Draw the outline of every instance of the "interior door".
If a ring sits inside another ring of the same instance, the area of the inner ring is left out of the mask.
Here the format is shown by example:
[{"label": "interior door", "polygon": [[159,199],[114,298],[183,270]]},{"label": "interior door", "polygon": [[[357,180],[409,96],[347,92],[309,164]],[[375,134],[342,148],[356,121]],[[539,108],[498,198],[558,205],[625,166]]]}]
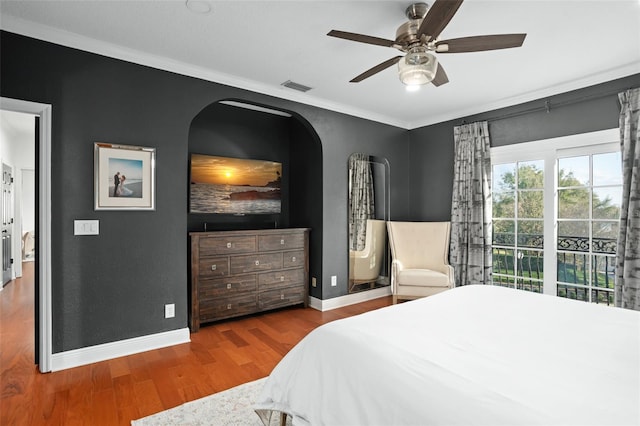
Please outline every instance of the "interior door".
[{"label": "interior door", "polygon": [[12,278],[13,267],[12,248],[12,230],[14,221],[12,199],[13,183],[12,170],[10,166],[2,163],[2,251],[2,280],[3,285],[10,281]]}]

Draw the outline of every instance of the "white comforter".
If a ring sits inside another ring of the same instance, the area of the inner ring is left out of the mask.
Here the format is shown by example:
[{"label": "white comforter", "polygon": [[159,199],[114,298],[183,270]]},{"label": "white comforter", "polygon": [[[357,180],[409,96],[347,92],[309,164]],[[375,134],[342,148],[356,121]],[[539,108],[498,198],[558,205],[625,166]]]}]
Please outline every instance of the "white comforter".
[{"label": "white comforter", "polygon": [[288,353],[273,371],[254,407],[263,419],[273,410],[285,412],[292,416],[294,425],[569,425],[640,425],[640,312],[626,310],[492,286],[465,286],[426,298],[381,309],[324,325],[313,331]]}]

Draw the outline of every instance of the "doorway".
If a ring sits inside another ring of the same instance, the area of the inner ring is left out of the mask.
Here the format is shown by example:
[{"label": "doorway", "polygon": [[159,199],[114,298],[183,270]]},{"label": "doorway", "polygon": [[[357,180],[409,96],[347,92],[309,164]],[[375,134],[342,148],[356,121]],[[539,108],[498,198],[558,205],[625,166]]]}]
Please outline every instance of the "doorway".
[{"label": "doorway", "polygon": [[[52,356],[51,275],[51,129],[51,117],[52,109],[51,105],[15,99],[0,97],[0,110],[10,112],[31,114],[35,116],[35,153],[34,157],[36,178],[34,235],[35,271],[35,299],[34,303],[35,321],[35,361],[38,365],[40,372],[48,372],[52,370],[51,360]],[[15,242],[22,244],[22,238]]]},{"label": "doorway", "polygon": [[2,225],[2,287],[14,278],[14,271],[13,265],[14,259],[12,239],[14,224],[13,181],[13,171],[12,167],[2,162]]}]

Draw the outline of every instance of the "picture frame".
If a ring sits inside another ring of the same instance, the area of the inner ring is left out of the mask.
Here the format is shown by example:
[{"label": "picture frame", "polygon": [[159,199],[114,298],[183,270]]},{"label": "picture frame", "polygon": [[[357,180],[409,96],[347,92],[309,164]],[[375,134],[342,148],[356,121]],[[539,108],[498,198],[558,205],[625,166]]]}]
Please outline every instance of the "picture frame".
[{"label": "picture frame", "polygon": [[155,210],[155,186],[156,174],[155,163],[156,149],[149,147],[122,145],[100,142],[95,142],[94,147],[94,195],[95,201],[94,210],[141,210],[151,211]]}]

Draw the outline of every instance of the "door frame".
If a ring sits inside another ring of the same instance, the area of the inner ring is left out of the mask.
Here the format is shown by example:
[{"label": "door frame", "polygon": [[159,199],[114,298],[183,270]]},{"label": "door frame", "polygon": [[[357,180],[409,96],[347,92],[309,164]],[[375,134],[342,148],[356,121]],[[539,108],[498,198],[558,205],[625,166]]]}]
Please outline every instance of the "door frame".
[{"label": "door frame", "polygon": [[0,109],[9,111],[32,114],[39,116],[39,147],[38,151],[39,161],[38,176],[39,191],[37,195],[40,209],[36,212],[39,227],[36,255],[38,259],[38,273],[39,284],[38,293],[39,297],[38,316],[38,361],[39,371],[43,373],[51,371],[52,345],[52,317],[51,248],[51,133],[52,105],[9,98],[0,97]]}]

